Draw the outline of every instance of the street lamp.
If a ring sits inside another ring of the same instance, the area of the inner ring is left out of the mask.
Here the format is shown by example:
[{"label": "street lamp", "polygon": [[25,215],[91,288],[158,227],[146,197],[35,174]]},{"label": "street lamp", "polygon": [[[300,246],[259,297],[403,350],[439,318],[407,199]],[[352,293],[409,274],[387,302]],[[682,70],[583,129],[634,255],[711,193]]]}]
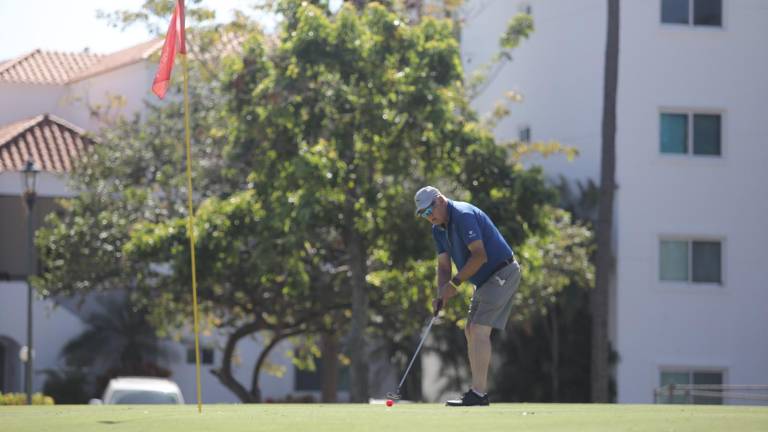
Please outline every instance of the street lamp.
[{"label": "street lamp", "polygon": [[28,264],[28,275],[27,279],[28,291],[27,340],[25,378],[25,387],[28,405],[32,404],[33,343],[33,290],[31,280],[34,270],[35,265],[34,258],[34,215],[33,211],[36,197],[36,179],[39,171],[32,160],[28,160],[22,172],[23,189],[23,195],[27,208],[27,242]]}]

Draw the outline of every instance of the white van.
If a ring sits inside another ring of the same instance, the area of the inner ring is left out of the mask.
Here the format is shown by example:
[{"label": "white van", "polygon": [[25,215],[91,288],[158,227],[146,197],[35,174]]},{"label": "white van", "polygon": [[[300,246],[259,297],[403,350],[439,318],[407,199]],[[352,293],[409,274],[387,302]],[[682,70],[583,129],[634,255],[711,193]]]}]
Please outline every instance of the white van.
[{"label": "white van", "polygon": [[184,400],[180,389],[176,383],[167,379],[152,377],[118,377],[110,380],[104,392],[102,399],[91,399],[90,404],[183,404]]}]

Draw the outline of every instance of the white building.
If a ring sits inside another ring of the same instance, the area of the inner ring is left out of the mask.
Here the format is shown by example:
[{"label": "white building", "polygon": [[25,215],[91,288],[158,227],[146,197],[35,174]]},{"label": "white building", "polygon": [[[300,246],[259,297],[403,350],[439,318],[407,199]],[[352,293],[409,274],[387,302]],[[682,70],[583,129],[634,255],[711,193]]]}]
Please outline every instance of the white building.
[{"label": "white building", "polygon": [[[768,8],[763,0],[622,0],[621,11],[615,218],[616,278],[612,300],[611,337],[620,357],[616,370],[619,402],[654,402],[653,388],[668,383],[768,384],[768,345],[761,333],[768,325],[768,268],[761,265],[767,259],[768,173],[759,165],[768,159],[768,123],[763,118],[768,109],[768,54],[763,47],[768,40]],[[581,156],[572,162],[556,157],[540,161],[550,176],[599,181],[603,67],[605,44],[606,0],[467,0],[462,38],[462,59],[468,72],[489,60],[509,19],[518,11],[531,10],[536,30],[474,104],[486,113],[505,91],[516,90],[525,98],[495,130],[500,138],[528,136],[535,140],[556,140],[579,149]],[[156,40],[108,56],[38,52],[0,63],[0,161],[8,143],[21,149],[23,135],[47,144],[57,142],[50,131],[79,136],[100,126],[90,114],[89,105],[105,104],[114,96],[125,96],[122,115],[140,110],[149,90],[156,65],[148,57],[160,47]],[[26,220],[20,196],[19,162],[8,156],[7,165],[0,164],[0,391],[23,391],[23,368],[17,353],[26,343]],[[60,347],[84,329],[77,311],[36,300],[35,321],[36,370],[58,367]],[[44,170],[39,181],[38,212],[53,210],[53,198],[72,195],[66,186],[67,159],[78,152],[59,154],[44,145],[33,147]],[[267,399],[296,394],[295,371],[284,355],[287,345],[277,348],[269,361],[287,366],[283,378],[263,375],[260,388]],[[174,345],[181,361],[171,367],[188,403],[195,401],[194,363],[186,361],[191,341]],[[220,365],[222,351],[214,349],[212,363],[203,365],[203,402],[233,402],[237,399],[206,370]],[[242,362],[234,368],[238,381],[248,384],[261,344],[251,339],[238,348]],[[205,348],[219,346],[222,340],[214,335],[202,337]],[[42,376],[34,375],[34,390],[42,388]]]},{"label": "white building", "polygon": [[[162,47],[162,38],[107,55],[84,53],[62,53],[37,50],[17,58],[0,62],[0,393],[24,392],[24,366],[18,353],[27,343],[27,285],[26,210],[21,198],[22,184],[20,170],[30,157],[41,169],[37,183],[37,198],[34,215],[38,227],[45,214],[55,210],[54,199],[73,195],[66,182],[68,170],[90,142],[84,135],[103,126],[92,109],[111,107],[108,114],[129,116],[144,109],[144,101],[153,97],[150,89],[157,65],[152,56]],[[35,358],[32,391],[41,392],[45,378],[41,371],[63,367],[59,354],[62,347],[85,329],[83,319],[88,313],[65,303],[56,307],[53,301],[36,298],[33,305]],[[264,399],[282,399],[289,395],[319,395],[311,376],[300,379],[287,354],[292,345],[286,341],[274,348],[267,361],[286,370],[282,377],[261,373],[260,388]],[[208,371],[221,366],[225,336],[214,332],[201,334],[202,360],[202,397],[204,403],[237,402],[238,398]],[[195,365],[192,335],[185,342],[167,342],[178,358],[170,366],[173,380],[178,383],[188,403],[196,403]],[[237,345],[237,360],[233,365],[233,376],[249,389],[254,365],[263,345],[258,337],[244,339]],[[347,392],[341,391],[338,397],[343,401]]]},{"label": "white building", "polygon": [[[616,150],[615,250],[617,259],[616,278],[612,294],[611,339],[620,359],[616,367],[617,402],[653,403],[654,389],[663,384],[768,384],[768,344],[763,333],[768,326],[768,238],[768,173],[764,166],[768,158],[768,50],[768,4],[762,0],[621,0],[621,9]],[[592,179],[599,184],[603,75],[607,10],[607,0],[473,0],[466,4],[461,56],[468,71],[488,61],[508,20],[518,11],[531,10],[536,32],[513,53],[513,58],[474,105],[486,113],[505,90],[521,91],[525,101],[512,107],[512,115],[497,127],[497,136],[512,139],[528,132],[534,140],[555,140],[578,147],[582,155],[572,163],[558,157],[539,162],[552,177],[562,174],[572,180]]]}]

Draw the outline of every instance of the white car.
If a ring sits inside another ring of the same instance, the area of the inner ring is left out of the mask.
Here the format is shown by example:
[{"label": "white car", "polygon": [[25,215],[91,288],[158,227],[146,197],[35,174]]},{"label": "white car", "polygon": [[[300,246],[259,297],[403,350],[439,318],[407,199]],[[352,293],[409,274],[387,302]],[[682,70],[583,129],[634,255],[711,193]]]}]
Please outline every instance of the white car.
[{"label": "white car", "polygon": [[104,392],[102,399],[91,399],[90,404],[183,404],[184,400],[180,389],[176,383],[167,379],[151,377],[118,377],[110,380]]}]

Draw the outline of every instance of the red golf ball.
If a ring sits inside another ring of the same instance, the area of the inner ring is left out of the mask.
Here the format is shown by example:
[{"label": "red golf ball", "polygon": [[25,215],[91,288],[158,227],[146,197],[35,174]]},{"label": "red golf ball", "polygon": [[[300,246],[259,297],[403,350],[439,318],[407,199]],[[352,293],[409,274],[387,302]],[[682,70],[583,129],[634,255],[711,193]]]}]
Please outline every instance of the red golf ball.
[{"label": "red golf ball", "polygon": [[393,400],[389,399],[386,402],[386,406],[389,407],[390,407],[394,404]]}]

